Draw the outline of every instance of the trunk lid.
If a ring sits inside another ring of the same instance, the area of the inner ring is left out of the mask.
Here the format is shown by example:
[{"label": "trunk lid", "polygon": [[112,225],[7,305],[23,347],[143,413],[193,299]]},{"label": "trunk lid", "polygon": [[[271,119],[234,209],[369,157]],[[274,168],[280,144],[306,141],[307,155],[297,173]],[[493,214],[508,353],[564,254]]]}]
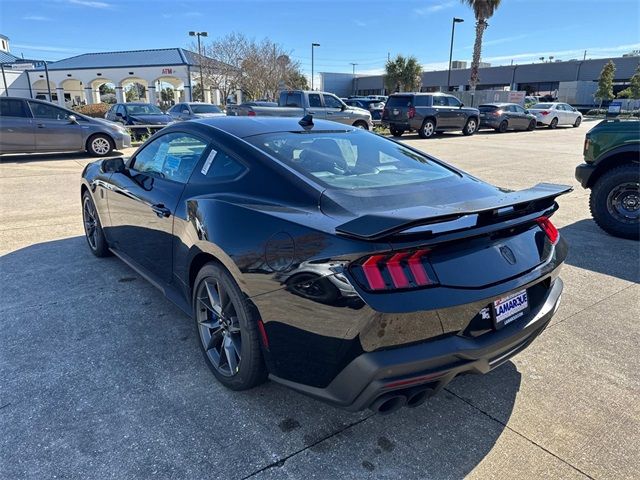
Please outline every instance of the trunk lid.
[{"label": "trunk lid", "polygon": [[385,106],[385,110],[387,113],[386,119],[393,121],[404,122],[408,121],[408,114],[409,108],[414,106],[413,101],[413,95],[396,95],[389,97],[388,101]]}]

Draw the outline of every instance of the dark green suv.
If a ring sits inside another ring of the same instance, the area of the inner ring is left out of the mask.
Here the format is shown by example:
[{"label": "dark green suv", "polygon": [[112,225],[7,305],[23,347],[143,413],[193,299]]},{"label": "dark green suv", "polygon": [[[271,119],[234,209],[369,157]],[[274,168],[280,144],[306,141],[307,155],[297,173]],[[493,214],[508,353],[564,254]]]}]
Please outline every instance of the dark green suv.
[{"label": "dark green suv", "polygon": [[604,230],[612,235],[637,240],[640,235],[640,120],[605,120],[594,127],[586,134],[584,148],[584,163],[576,167],[575,176],[584,188],[591,188],[590,209],[595,222]]}]

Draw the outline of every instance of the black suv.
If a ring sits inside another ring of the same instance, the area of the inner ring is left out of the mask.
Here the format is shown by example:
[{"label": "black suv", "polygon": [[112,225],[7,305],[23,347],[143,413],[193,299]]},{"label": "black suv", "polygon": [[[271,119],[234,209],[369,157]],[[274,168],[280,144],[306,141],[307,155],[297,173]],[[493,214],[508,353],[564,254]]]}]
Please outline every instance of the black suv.
[{"label": "black suv", "polygon": [[479,127],[479,109],[465,107],[455,96],[439,93],[399,93],[390,95],[382,115],[382,124],[388,125],[393,136],[399,137],[406,131],[416,130],[421,138],[430,138],[437,132],[449,130],[462,130],[464,135],[473,135]]}]

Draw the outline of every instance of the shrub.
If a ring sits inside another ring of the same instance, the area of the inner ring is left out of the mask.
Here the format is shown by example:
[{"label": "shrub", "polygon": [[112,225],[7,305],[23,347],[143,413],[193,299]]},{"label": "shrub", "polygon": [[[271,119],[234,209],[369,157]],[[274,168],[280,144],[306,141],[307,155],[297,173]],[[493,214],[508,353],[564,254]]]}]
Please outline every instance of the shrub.
[{"label": "shrub", "polygon": [[86,115],[90,117],[99,118],[103,118],[109,109],[110,109],[111,105],[107,103],[99,103],[97,104],[90,104],[73,107],[73,109],[79,113]]}]

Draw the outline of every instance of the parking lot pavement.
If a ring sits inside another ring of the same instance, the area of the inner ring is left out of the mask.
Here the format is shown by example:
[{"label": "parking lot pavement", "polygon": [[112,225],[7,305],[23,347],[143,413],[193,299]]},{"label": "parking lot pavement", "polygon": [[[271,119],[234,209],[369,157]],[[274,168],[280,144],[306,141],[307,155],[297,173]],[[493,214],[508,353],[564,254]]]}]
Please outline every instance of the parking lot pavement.
[{"label": "parking lot pavement", "polygon": [[[402,410],[386,418],[366,412],[345,413],[270,383],[248,392],[231,392],[218,385],[204,363],[191,320],[180,313],[149,284],[115,258],[97,259],[88,252],[82,233],[78,176],[88,160],[81,155],[12,156],[0,158],[0,329],[0,478],[214,478],[464,478],[636,478],[640,465],[640,372],[637,366],[640,308],[640,255],[638,243],[607,236],[595,226],[588,213],[588,192],[579,188],[559,199],[560,208],[553,220],[570,243],[570,254],[562,275],[565,282],[564,300],[550,327],[528,349],[486,376],[463,376],[422,407]],[[448,133],[426,141],[407,134],[403,140],[490,182],[509,188],[523,188],[542,181],[577,185],[572,172],[580,161],[584,134],[591,125],[586,121],[582,127],[500,134],[482,132],[472,137]]]}]

